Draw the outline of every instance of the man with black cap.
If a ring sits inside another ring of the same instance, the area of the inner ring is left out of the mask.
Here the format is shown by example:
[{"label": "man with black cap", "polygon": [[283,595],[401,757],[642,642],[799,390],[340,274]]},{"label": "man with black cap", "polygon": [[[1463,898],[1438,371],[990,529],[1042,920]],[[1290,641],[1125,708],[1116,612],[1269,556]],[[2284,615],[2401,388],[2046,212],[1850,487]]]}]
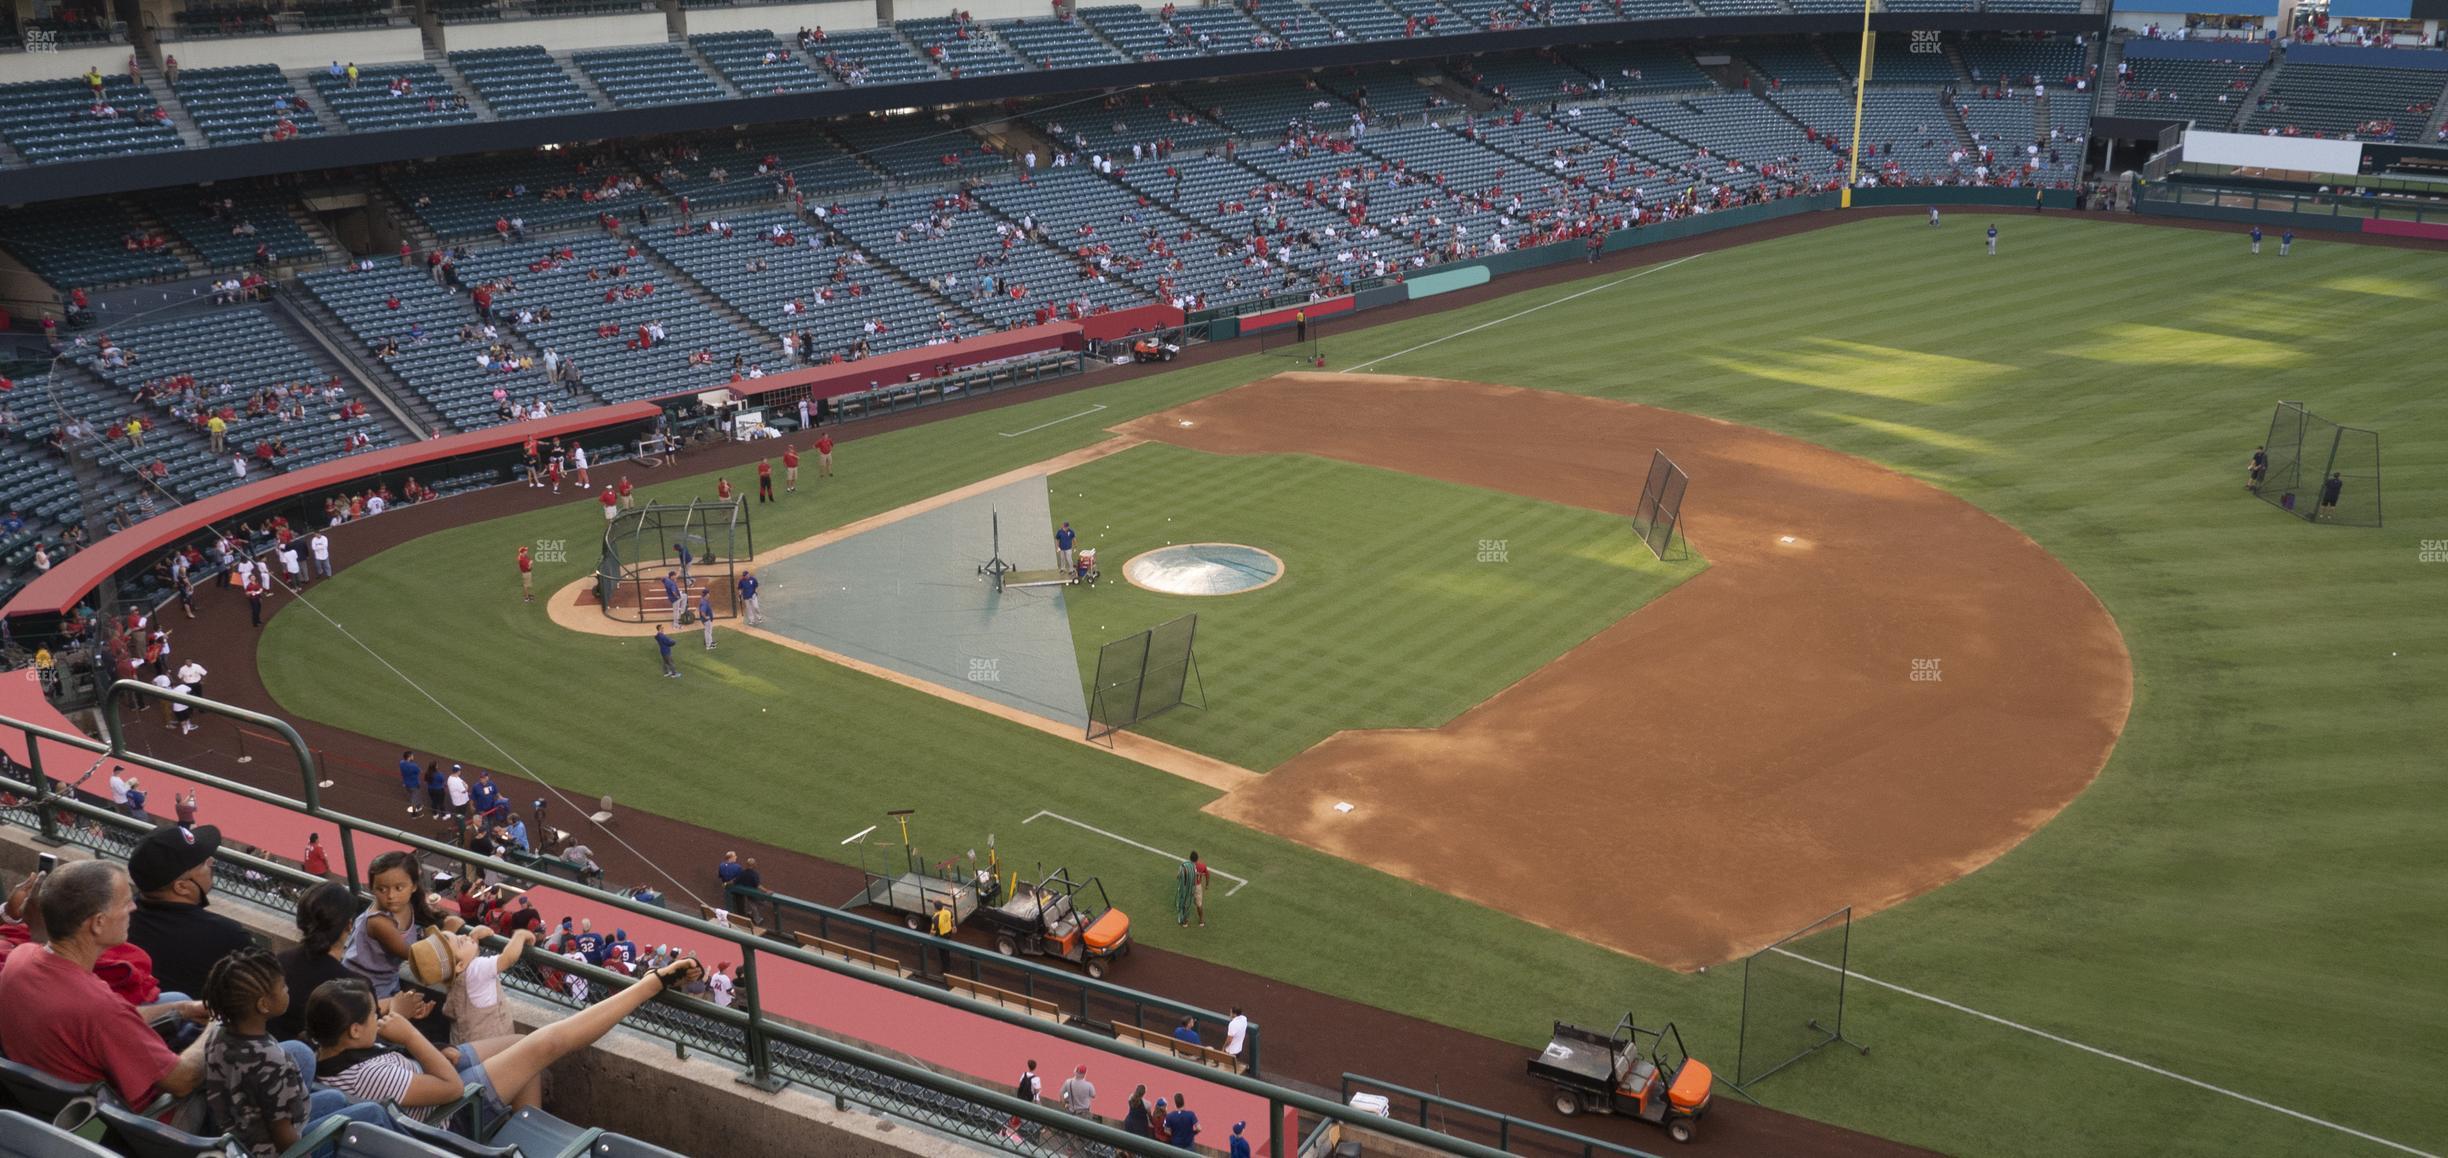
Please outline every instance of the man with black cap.
[{"label": "man with black cap", "polygon": [[152,956],[155,975],[165,991],[202,995],[210,968],[228,954],[252,945],[250,933],[235,920],[206,910],[214,876],[212,857],[222,840],[214,825],[185,829],[173,824],[156,828],[139,843],[129,858],[128,873],[138,896],[127,939]]}]

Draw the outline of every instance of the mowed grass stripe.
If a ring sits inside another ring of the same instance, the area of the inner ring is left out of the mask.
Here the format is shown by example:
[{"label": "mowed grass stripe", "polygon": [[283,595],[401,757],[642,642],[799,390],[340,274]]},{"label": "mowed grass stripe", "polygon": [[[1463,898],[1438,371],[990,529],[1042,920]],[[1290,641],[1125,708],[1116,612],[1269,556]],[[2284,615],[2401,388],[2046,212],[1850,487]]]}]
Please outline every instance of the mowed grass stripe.
[{"label": "mowed grass stripe", "polygon": [[[2138,677],[2135,716],[2101,780],[2057,819],[1988,869],[1861,924],[1855,963],[1874,974],[2434,1151],[2448,1149],[2435,1075],[2448,1069],[2448,937],[2435,913],[2448,882],[2429,720],[2448,677],[2448,630],[2434,609],[2447,566],[2416,563],[2417,541],[2448,523],[2434,380],[2448,343],[2432,314],[2448,293],[2448,261],[2431,254],[2300,241],[2285,267],[2224,234],[2015,218],[1999,259],[1981,257],[1953,213],[1936,237],[1911,219],[1879,220],[1717,253],[1396,360],[1382,369],[1623,397],[1784,431],[1934,479],[2035,536],[2098,592],[2127,635]],[[1530,1045],[1554,1018],[1609,1022],[1628,1005],[1676,1019],[1703,1058],[1731,1065],[1739,973],[1669,976],[1550,933],[1198,815],[1205,791],[767,648],[724,647],[725,675],[639,694],[651,661],[529,624],[502,561],[518,541],[585,533],[592,513],[579,505],[438,534],[316,590],[343,620],[526,756],[577,789],[810,851],[916,800],[945,847],[1051,806],[1166,848],[1192,847],[1255,882],[1211,937],[1185,937],[1160,918],[1139,924],[1150,943]],[[1773,1104],[1954,1154],[2352,1154],[2365,1148],[2338,1135],[1887,992],[1856,986],[1847,1021],[1877,1052],[1812,1059],[1762,1088]],[[1241,358],[847,444],[842,476],[802,509],[759,514],[760,541],[777,542],[1097,440],[1088,419],[1008,440],[994,435],[1106,402],[1112,422],[1283,369],[1283,359]],[[2388,434],[2391,528],[2377,532],[2303,526],[2240,493],[2242,462],[2280,396]],[[492,756],[343,643],[285,611],[266,631],[266,677],[286,708],[474,761]],[[1330,366],[1350,365],[1601,284],[1595,279],[1324,339]],[[2009,372],[1966,377],[1905,356],[1837,361],[1849,390],[1761,376],[1741,364],[1763,352],[1840,350],[1842,343],[1999,363]],[[1026,829],[1031,854],[1101,870],[1126,908],[1160,914],[1169,896],[1159,862],[1139,871],[1109,842]],[[640,753],[689,752],[688,769],[741,769],[758,791],[708,791],[723,773],[674,773]],[[1662,856],[1688,834],[1637,833]],[[470,594],[468,576],[492,576],[502,599]],[[1332,679],[1302,678],[1302,694],[1335,697]],[[567,704],[619,705],[590,720]]]},{"label": "mowed grass stripe", "polygon": [[[1151,444],[1066,471],[1049,481],[1059,514],[1096,535],[1108,582],[1068,596],[1082,671],[1092,676],[1100,647],[1115,638],[1185,613],[1199,613],[1199,669],[1211,708],[1151,720],[1146,734],[1250,768],[1269,769],[1339,730],[1439,726],[1591,636],[1700,567],[1657,563],[1619,517],[1319,458],[1293,455],[1232,457]],[[1121,574],[1131,556],[1166,544],[1235,541],[1273,551],[1285,560],[1285,577],[1269,588],[1226,597],[1168,596],[1131,587]]]}]

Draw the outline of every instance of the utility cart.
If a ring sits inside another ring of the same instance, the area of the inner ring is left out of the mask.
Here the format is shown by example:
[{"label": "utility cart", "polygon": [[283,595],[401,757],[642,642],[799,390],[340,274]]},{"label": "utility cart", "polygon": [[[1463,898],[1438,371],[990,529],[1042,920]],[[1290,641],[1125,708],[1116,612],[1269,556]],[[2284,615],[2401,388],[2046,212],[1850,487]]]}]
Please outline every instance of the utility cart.
[{"label": "utility cart", "polygon": [[[996,868],[974,868],[974,851],[971,855],[973,871],[963,871],[960,860],[946,860],[930,868],[909,842],[908,818],[915,810],[901,809],[888,812],[899,824],[903,840],[897,864],[888,851],[872,849],[862,839],[875,830],[873,826],[845,840],[844,844],[859,843],[864,887],[845,907],[871,906],[899,915],[908,929],[930,930],[933,914],[939,906],[950,908],[955,927],[966,923],[982,904],[992,905],[1000,896]],[[989,865],[995,856],[989,839]]]},{"label": "utility cart", "polygon": [[1669,1022],[1659,1029],[1640,1028],[1628,1013],[1610,1035],[1556,1021],[1550,1043],[1527,1063],[1528,1075],[1551,1085],[1558,1113],[1571,1117],[1585,1111],[1634,1117],[1664,1127],[1676,1142],[1690,1142],[1711,1100],[1714,1076],[1705,1064],[1690,1057],[1675,1026]]},{"label": "utility cart", "polygon": [[1112,905],[1097,877],[1075,882],[1062,867],[1032,883],[1017,882],[1008,901],[976,910],[980,925],[992,934],[997,951],[1004,955],[1044,955],[1082,964],[1091,978],[1103,978],[1110,962],[1128,954],[1130,918]]}]

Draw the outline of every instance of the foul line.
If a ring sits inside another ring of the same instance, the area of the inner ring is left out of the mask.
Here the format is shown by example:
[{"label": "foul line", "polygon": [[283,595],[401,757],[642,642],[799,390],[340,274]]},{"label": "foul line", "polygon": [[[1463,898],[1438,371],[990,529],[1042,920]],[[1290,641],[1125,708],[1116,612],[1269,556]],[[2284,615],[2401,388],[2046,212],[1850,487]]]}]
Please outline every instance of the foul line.
[{"label": "foul line", "polygon": [[1108,408],[1106,404],[1093,404],[1089,409],[1015,432],[997,432],[1002,437],[1015,437],[1047,428],[1051,426],[1099,412]]},{"label": "foul line", "polygon": [[1642,269],[1625,277],[1522,310],[1516,313],[1453,332],[1416,346],[1354,365],[1341,372],[1357,373],[1382,362],[1410,354],[1456,338],[1460,337],[1610,288],[1689,262],[1704,254],[1694,254]]},{"label": "foul line", "polygon": [[[2144,1062],[1991,1014],[1958,1003],[1852,971],[1847,976],[1886,989],[2135,1068],[2337,1132],[2422,1158],[2441,1158],[2432,1153],[2304,1113]],[[1778,948],[1772,952],[1834,972],[1844,972],[1838,967]]]},{"label": "foul line", "polygon": [[[1022,822],[1025,826],[1037,819],[1050,817],[1148,852],[1177,861],[1185,858],[1066,816],[1046,810],[1041,810]],[[1210,866],[1209,872],[1235,882],[1234,886],[1223,895],[1227,897],[1232,896],[1248,883],[1246,879]]]}]

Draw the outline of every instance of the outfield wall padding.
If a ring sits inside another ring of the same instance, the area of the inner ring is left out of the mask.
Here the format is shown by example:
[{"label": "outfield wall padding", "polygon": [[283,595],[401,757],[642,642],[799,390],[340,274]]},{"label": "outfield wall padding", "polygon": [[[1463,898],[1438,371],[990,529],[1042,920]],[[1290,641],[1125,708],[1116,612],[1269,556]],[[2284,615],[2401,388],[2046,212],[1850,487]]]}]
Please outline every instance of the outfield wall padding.
[{"label": "outfield wall padding", "polygon": [[[2033,202],[2032,189],[2026,187],[1928,186],[1924,187],[1867,188],[1855,190],[1852,201],[1856,208],[1892,206],[1962,206],[2030,210]],[[2049,189],[2043,193],[2045,206],[2053,210],[2072,210],[2077,208],[2076,192],[2072,190]]]}]

